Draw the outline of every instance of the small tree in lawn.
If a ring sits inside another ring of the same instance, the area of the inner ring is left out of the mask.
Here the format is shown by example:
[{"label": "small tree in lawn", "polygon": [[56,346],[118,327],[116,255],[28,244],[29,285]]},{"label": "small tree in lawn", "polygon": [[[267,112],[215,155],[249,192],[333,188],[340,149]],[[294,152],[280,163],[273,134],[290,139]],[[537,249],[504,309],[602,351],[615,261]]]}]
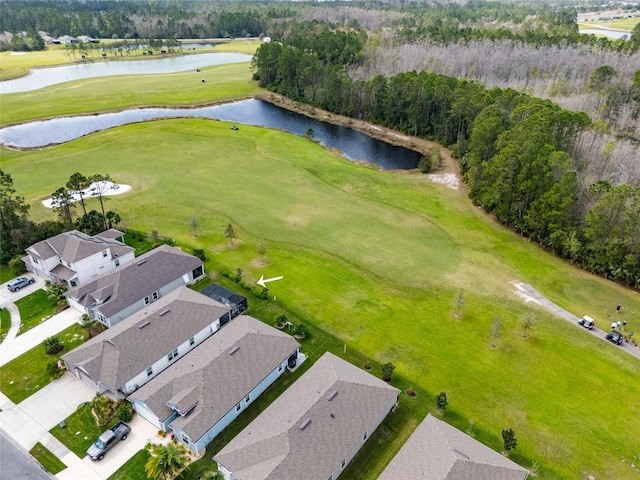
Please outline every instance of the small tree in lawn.
[{"label": "small tree in lawn", "polygon": [[381,366],[383,380],[389,382],[395,369],[395,366],[390,362],[386,363]]},{"label": "small tree in lawn", "polygon": [[491,327],[491,331],[492,339],[491,347],[495,349],[497,346],[496,342],[499,337],[501,336],[502,328],[502,323],[501,316],[497,315],[494,319],[494,321]]},{"label": "small tree in lawn", "polygon": [[462,309],[464,305],[464,298],[463,293],[462,291],[458,293],[454,302],[455,313],[455,317],[459,319],[460,318],[462,318]]},{"label": "small tree in lawn", "polygon": [[193,235],[194,237],[198,237],[197,229],[199,225],[199,223],[197,217],[194,215],[192,215],[190,219],[190,225],[193,230]]},{"label": "small tree in lawn", "polygon": [[447,406],[448,405],[447,396],[446,392],[441,392],[437,395],[436,400],[436,405],[439,410],[443,411]]},{"label": "small tree in lawn", "polygon": [[145,465],[145,471],[149,480],[165,480],[173,477],[187,466],[189,458],[185,449],[181,444],[171,442],[166,445],[156,445],[152,447],[151,454]]},{"label": "small tree in lawn", "polygon": [[232,224],[229,223],[226,229],[224,234],[226,238],[230,239],[230,244],[233,248],[234,244],[234,239],[236,238],[236,234]]},{"label": "small tree in lawn", "polygon": [[528,332],[533,329],[532,328],[534,323],[534,318],[532,314],[529,313],[524,316],[522,323],[523,331],[523,337],[527,337],[528,336]]},{"label": "small tree in lawn", "polygon": [[260,261],[264,262],[264,257],[266,253],[267,249],[265,243],[263,239],[259,239],[256,245],[256,251],[260,257]]},{"label": "small tree in lawn", "polygon": [[511,428],[507,430],[503,430],[502,433],[503,440],[504,444],[504,448],[507,452],[512,449],[515,449],[517,444],[517,440],[516,440],[514,432]]}]

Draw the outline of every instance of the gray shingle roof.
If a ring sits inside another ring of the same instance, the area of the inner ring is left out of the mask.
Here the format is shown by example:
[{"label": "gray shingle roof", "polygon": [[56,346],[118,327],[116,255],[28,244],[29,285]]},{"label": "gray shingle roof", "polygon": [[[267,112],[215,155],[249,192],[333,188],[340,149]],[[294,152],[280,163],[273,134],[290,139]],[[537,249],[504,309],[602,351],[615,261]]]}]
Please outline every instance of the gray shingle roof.
[{"label": "gray shingle roof", "polygon": [[298,349],[299,345],[291,336],[246,315],[241,315],[235,319],[134,393],[128,398],[143,401],[162,420],[166,420],[174,411],[167,404],[174,404],[180,412],[184,413],[197,402],[196,407],[187,415],[174,420],[172,424],[183,429],[193,441],[197,441],[241,401],[266,377]]},{"label": "gray shingle roof", "polygon": [[69,262],[73,263],[88,257],[108,248],[110,248],[113,257],[117,257],[134,250],[133,248],[125,245],[114,239],[101,237],[100,234],[92,237],[76,230],[72,230],[55,236],[37,243],[28,248],[28,251],[43,259],[50,258],[57,255],[61,257],[64,262]]},{"label": "gray shingle roof", "polygon": [[429,414],[413,433],[377,480],[395,480],[403,478],[433,480],[524,480],[528,474],[527,470],[481,443],[446,423]]},{"label": "gray shingle roof", "polygon": [[125,235],[125,233],[114,228],[112,228],[94,236],[107,239],[116,239],[121,237]]},{"label": "gray shingle roof", "polygon": [[246,480],[326,480],[352,449],[360,447],[363,443],[363,433],[372,434],[367,429],[382,415],[388,413],[389,404],[394,406],[399,390],[330,353],[325,353],[310,369],[214,457],[217,462],[232,472],[235,478]]},{"label": "gray shingle roof", "polygon": [[[100,312],[108,318],[172,282],[186,274],[203,265],[202,261],[194,256],[167,245],[162,245],[138,257],[134,261],[101,275],[94,280],[66,292],[65,296],[74,299],[84,306],[90,305],[97,301],[105,302],[99,305]],[[108,301],[103,294],[106,287],[110,287],[111,296]]]},{"label": "gray shingle roof", "polygon": [[99,381],[114,392],[128,381],[181,344],[229,311],[229,308],[205,296],[186,287],[181,287],[166,295],[139,312],[126,319],[63,356],[63,359],[69,368],[75,365],[82,366],[94,380]]}]

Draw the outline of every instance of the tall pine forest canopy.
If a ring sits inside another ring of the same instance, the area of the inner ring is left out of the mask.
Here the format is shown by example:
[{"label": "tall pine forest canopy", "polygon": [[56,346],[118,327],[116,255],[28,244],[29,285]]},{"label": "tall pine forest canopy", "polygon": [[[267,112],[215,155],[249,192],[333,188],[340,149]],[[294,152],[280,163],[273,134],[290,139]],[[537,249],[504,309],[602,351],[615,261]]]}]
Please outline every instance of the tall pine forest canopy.
[{"label": "tall pine forest canopy", "polygon": [[[318,3],[211,1],[39,1],[6,0],[1,4],[0,32],[9,32],[0,43],[2,49],[22,50],[45,48],[37,33],[43,31],[52,36],[83,35],[123,42],[133,39],[192,39],[269,36],[273,40],[260,46],[251,64],[259,85],[295,100],[345,116],[378,124],[447,145],[459,162],[473,202],[519,233],[592,272],[640,289],[640,23],[623,40],[579,33],[578,14],[616,7],[637,16],[640,4],[580,2],[502,2],[478,1],[444,3],[427,1],[328,2]],[[3,225],[27,225],[26,212],[16,207],[13,187],[3,188]],[[35,228],[22,229],[20,235],[3,234],[3,261],[20,252],[5,248],[33,241]]]}]

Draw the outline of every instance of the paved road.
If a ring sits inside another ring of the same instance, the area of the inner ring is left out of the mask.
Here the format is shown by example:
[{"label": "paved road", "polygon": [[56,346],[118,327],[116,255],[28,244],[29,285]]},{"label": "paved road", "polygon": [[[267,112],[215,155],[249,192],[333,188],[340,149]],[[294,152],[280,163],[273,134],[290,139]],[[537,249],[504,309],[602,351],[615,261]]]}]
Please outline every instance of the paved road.
[{"label": "paved road", "polygon": [[[530,297],[546,309],[557,316],[564,319],[578,327],[608,342],[605,338],[608,332],[606,332],[595,327],[591,330],[587,330],[577,324],[577,322],[582,319],[569,312],[552,302],[542,295],[529,285],[521,283],[515,283],[516,287]],[[640,348],[639,348],[627,343],[624,343],[619,346],[611,345],[620,349],[640,359]]]},{"label": "paved road", "polygon": [[21,480],[25,479],[34,480],[49,480],[55,478],[45,470],[26,452],[14,444],[5,434],[0,431],[0,480]]}]

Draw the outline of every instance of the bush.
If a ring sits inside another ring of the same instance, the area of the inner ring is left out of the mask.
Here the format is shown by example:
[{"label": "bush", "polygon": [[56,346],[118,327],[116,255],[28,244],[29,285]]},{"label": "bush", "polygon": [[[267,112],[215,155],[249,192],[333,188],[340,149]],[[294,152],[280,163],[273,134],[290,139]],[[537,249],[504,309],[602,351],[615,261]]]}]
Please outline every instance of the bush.
[{"label": "bush", "polygon": [[432,171],[434,167],[434,163],[431,156],[432,155],[426,155],[422,156],[418,164],[418,166],[419,170],[423,173],[428,173]]},{"label": "bush", "polygon": [[307,334],[307,330],[306,326],[302,324],[299,324],[294,327],[293,331],[293,335],[302,337]]},{"label": "bush", "polygon": [[382,372],[383,380],[387,381],[387,382],[391,380],[391,377],[395,369],[395,366],[391,363],[390,362],[382,365],[381,368]]},{"label": "bush", "polygon": [[131,405],[127,401],[119,406],[116,412],[116,415],[118,419],[127,423],[131,421],[133,417],[133,413]]},{"label": "bush", "polygon": [[43,342],[43,345],[47,354],[52,355],[57,353],[61,351],[64,347],[62,340],[56,336],[46,338]]},{"label": "bush", "polygon": [[50,360],[48,364],[47,362],[46,369],[47,373],[51,376],[52,379],[56,379],[62,376],[64,372],[64,369],[58,367],[58,360]]},{"label": "bush", "polygon": [[25,272],[25,263],[22,261],[21,256],[16,256],[11,259],[8,263],[8,267],[16,272],[21,273]]},{"label": "bush", "polygon": [[198,258],[204,262],[206,259],[206,257],[204,249],[194,249],[193,251],[193,255]]}]

